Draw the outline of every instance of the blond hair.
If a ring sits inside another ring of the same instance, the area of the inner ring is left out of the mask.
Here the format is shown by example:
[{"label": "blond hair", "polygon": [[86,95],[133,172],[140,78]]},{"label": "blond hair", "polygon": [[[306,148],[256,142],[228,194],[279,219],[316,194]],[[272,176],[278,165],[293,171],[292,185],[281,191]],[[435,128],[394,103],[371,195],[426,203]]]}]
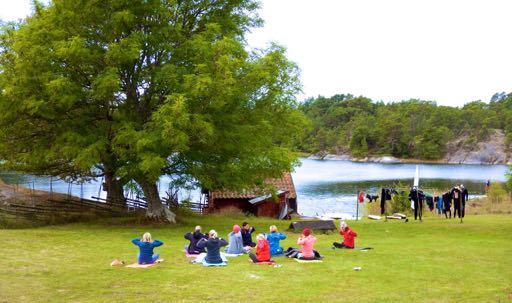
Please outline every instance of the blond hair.
[{"label": "blond hair", "polygon": [[263,234],[258,234],[256,238],[258,240],[262,239],[266,239],[266,236]]},{"label": "blond hair", "polygon": [[143,234],[142,238],[142,242],[152,242],[152,238],[150,233],[148,232],[147,232]]},{"label": "blond hair", "polygon": [[218,236],[216,231],[212,229],[211,231],[210,229],[209,236],[211,238],[217,238],[217,236]]},{"label": "blond hair", "polygon": [[277,232],[278,230],[276,226],[277,225],[271,225],[269,228],[270,232]]},{"label": "blond hair", "polygon": [[195,227],[195,230],[196,232],[201,231],[201,225],[200,227],[199,225]]}]

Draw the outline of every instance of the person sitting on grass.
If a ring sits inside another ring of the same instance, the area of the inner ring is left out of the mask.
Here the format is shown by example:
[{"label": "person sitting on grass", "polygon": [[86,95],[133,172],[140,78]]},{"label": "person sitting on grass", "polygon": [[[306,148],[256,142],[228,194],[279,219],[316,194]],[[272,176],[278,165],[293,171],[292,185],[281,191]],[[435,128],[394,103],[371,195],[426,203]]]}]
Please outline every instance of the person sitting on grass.
[{"label": "person sitting on grass", "polygon": [[355,242],[354,238],[357,237],[357,233],[351,229],[349,227],[347,223],[343,221],[340,225],[340,235],[342,235],[344,239],[342,243],[334,242],[333,244],[334,248],[341,248],[339,249],[345,248],[350,249],[354,249],[355,243]]},{"label": "person sitting on grass", "polygon": [[317,238],[313,236],[311,230],[307,228],[305,228],[302,233],[302,234],[298,240],[297,243],[301,248],[300,252],[297,254],[297,258],[305,260],[314,260],[315,258],[314,248],[313,247],[317,240]]},{"label": "person sitting on grass", "polygon": [[276,226],[272,224],[269,228],[270,232],[271,233],[267,234],[267,239],[269,243],[270,247],[270,252],[272,256],[278,255],[282,255],[283,253],[283,248],[280,247],[280,240],[282,240],[286,239],[286,235],[282,234],[284,233],[279,233]]},{"label": "person sitting on grass", "polygon": [[202,249],[206,248],[207,252],[204,261],[209,264],[220,264],[226,261],[220,256],[220,248],[229,245],[227,241],[221,238],[218,238],[217,232],[214,230],[210,230],[208,239],[201,239],[197,244],[198,248]]},{"label": "person sitting on grass", "polygon": [[252,242],[252,234],[255,230],[255,228],[250,226],[248,222],[243,222],[242,227],[242,231],[241,231],[243,242],[243,246],[248,248],[257,246],[256,245],[256,243]]},{"label": "person sitting on grass", "polygon": [[138,246],[139,248],[138,260],[138,264],[151,264],[155,263],[158,259],[160,255],[158,254],[154,254],[153,249],[164,244],[164,243],[158,240],[152,241],[151,233],[147,232],[143,234],[142,239],[136,238],[132,240],[132,243]]},{"label": "person sitting on grass", "polygon": [[232,232],[228,234],[229,241],[229,245],[226,249],[226,253],[231,254],[236,254],[236,255],[244,253],[244,249],[240,226],[235,224],[233,227],[233,231]]},{"label": "person sitting on grass", "polygon": [[259,234],[257,237],[256,254],[252,253],[249,253],[249,256],[254,263],[267,262],[272,262],[271,258],[270,251],[269,243],[266,238],[264,234]]},{"label": "person sitting on grass", "polygon": [[198,241],[204,238],[207,238],[207,235],[202,233],[201,230],[201,226],[196,226],[194,232],[189,232],[184,235],[184,238],[190,241],[189,246],[188,244],[187,250],[188,254],[199,254],[205,252],[204,248],[200,250],[197,246]]}]

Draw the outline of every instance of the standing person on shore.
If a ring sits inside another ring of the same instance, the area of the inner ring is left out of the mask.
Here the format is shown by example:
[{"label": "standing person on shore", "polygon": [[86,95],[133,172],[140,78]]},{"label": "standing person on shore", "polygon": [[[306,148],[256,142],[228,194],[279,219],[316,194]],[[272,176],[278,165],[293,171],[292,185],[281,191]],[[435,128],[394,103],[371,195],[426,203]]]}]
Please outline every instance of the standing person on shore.
[{"label": "standing person on shore", "polygon": [[340,235],[342,235],[344,239],[342,243],[334,242],[333,245],[336,248],[340,248],[340,249],[344,248],[349,249],[354,249],[355,245],[355,237],[357,237],[357,233],[348,227],[348,224],[344,221],[342,221],[340,227]]}]

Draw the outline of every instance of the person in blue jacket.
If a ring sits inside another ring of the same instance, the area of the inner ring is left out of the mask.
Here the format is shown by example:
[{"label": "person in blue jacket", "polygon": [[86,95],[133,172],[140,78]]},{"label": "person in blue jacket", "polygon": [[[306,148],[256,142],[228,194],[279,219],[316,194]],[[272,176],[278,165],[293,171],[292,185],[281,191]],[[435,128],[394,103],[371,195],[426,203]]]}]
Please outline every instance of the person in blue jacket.
[{"label": "person in blue jacket", "polygon": [[269,243],[270,247],[270,252],[272,256],[279,255],[283,254],[283,248],[281,248],[279,244],[280,240],[282,240],[286,239],[286,235],[282,234],[284,233],[279,233],[276,226],[275,225],[271,225],[269,229],[271,233],[267,234],[267,239]]},{"label": "person in blue jacket", "polygon": [[138,246],[139,248],[138,260],[138,264],[151,264],[155,263],[158,259],[160,255],[158,254],[154,254],[153,249],[164,244],[164,243],[158,240],[152,241],[151,233],[147,232],[143,234],[142,239],[136,238],[132,240],[133,244]]}]

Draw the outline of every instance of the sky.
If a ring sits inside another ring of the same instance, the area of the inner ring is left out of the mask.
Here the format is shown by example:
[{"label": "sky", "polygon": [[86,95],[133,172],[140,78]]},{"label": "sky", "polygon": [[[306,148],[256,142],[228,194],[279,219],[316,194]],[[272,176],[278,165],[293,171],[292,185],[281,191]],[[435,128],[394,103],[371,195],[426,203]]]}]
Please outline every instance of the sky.
[{"label": "sky", "polygon": [[[349,93],[387,102],[404,100],[412,98],[435,101],[439,104],[457,106],[476,100],[488,101],[495,92],[512,92],[512,41],[510,37],[512,4],[509,0],[302,0],[263,0],[260,15],[266,23],[262,28],[255,29],[248,36],[248,42],[252,47],[263,48],[274,42],[287,47],[287,57],[299,65],[304,92],[298,96],[299,100],[312,96],[329,96],[339,93]],[[22,18],[30,13],[30,0],[0,0],[0,19],[11,20]]]}]

